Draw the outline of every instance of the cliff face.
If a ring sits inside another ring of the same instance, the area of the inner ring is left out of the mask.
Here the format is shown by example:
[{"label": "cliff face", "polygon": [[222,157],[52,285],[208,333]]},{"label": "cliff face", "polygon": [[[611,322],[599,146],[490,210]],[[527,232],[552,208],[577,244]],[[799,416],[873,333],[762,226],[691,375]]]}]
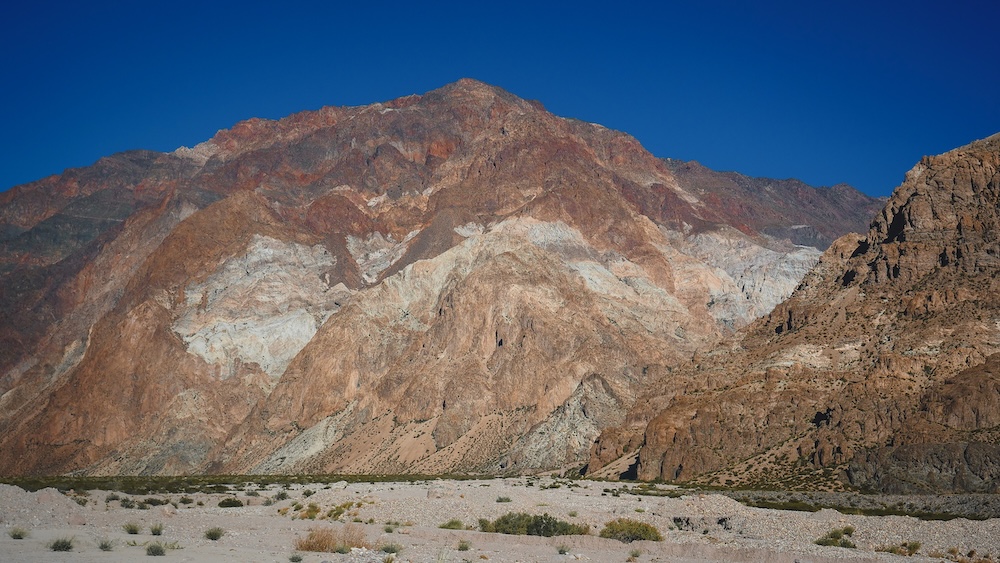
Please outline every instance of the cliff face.
[{"label": "cliff face", "polygon": [[735,344],[696,359],[697,365],[654,384],[655,391],[638,401],[625,426],[602,436],[594,450],[592,466],[606,464],[629,440],[642,446],[637,463],[641,478],[730,480],[736,482],[775,482],[792,473],[823,475],[823,470],[838,469],[840,478],[858,486],[890,491],[997,491],[1000,486],[997,383],[1000,331],[998,211],[1000,204],[1000,134],[936,157],[923,158],[894,193],[865,236],[848,235],[833,243],[789,299],[745,330]]},{"label": "cliff face", "polygon": [[[0,322],[0,449],[0,473],[370,472],[521,471],[582,465],[600,429],[624,423],[626,410],[655,375],[666,372],[785,299],[819,255],[817,248],[800,246],[717,210],[626,134],[549,114],[537,104],[475,81],[465,80],[425,94],[357,108],[325,108],[275,121],[249,120],[195,147],[168,154],[138,152],[112,156],[90,167],[16,188],[0,198]],[[797,215],[767,223],[790,228],[810,222]]]}]

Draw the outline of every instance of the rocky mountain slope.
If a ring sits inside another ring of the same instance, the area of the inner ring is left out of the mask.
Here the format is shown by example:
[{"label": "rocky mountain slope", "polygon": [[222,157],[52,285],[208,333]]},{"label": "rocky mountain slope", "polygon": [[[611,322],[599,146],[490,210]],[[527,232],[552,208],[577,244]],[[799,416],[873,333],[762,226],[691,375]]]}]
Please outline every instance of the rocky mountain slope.
[{"label": "rocky mountain slope", "polygon": [[[863,230],[880,203],[845,188],[823,189],[755,180],[765,191],[746,190],[725,200],[706,197],[626,134],[549,114],[540,105],[470,79],[434,91],[369,106],[308,111],[277,121],[250,119],[189,150],[126,153],[0,194],[0,455],[0,474],[87,473],[524,471],[582,465],[600,429],[624,423],[626,410],[657,374],[667,373],[786,298],[821,254],[816,247],[794,245],[783,233],[801,230],[829,233],[828,216],[842,217],[839,228]],[[811,215],[797,203],[760,221],[756,211],[771,198],[818,203]]]},{"label": "rocky mountain slope", "polygon": [[1000,486],[1000,237],[1000,134],[938,156],[925,158],[907,174],[865,236],[847,235],[834,243],[789,299],[749,327],[731,345],[699,355],[689,368],[658,380],[630,413],[626,424],[603,433],[593,451],[591,468],[597,470],[622,454],[639,449],[637,471],[640,478],[699,479],[724,483],[793,483],[787,477],[841,481],[865,488],[894,492],[972,491],[997,492]]}]

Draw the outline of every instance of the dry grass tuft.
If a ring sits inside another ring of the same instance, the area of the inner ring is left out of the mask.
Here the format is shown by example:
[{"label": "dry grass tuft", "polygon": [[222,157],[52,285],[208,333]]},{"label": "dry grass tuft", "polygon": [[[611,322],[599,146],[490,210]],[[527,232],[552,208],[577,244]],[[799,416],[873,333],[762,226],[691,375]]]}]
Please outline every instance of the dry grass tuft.
[{"label": "dry grass tuft", "polygon": [[306,538],[296,538],[295,549],[299,551],[304,551],[338,553],[348,553],[351,548],[371,548],[364,531],[361,527],[348,524],[338,530],[331,528],[311,528]]}]

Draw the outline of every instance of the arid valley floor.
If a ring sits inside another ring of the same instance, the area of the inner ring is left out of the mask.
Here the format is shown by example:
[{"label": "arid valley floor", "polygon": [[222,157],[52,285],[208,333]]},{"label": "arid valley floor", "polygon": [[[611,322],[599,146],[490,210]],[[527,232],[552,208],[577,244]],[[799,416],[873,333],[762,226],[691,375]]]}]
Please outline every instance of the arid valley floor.
[{"label": "arid valley floor", "polygon": [[[855,516],[828,509],[811,512],[752,508],[720,494],[696,493],[670,497],[668,488],[586,480],[572,481],[547,478],[510,478],[481,480],[270,485],[242,484],[230,493],[128,495],[99,489],[81,493],[47,488],[32,493],[10,485],[0,485],[0,562],[78,561],[121,562],[146,558],[146,545],[156,542],[167,547],[163,561],[203,561],[286,562],[298,556],[306,563],[409,561],[727,561],[750,562],[899,561],[995,561],[1000,552],[1000,519],[928,521],[908,516]],[[546,513],[574,524],[589,525],[590,535],[543,537],[478,532],[478,519],[494,520],[509,512]],[[295,543],[312,529],[331,528],[339,532],[349,525],[362,533],[370,547],[345,554],[296,551]],[[628,544],[597,536],[606,522],[624,517],[652,524],[663,534],[663,542],[639,541]],[[814,541],[832,530],[853,527],[853,549],[815,545]],[[913,556],[894,555],[883,550],[911,542],[921,543]],[[59,538],[73,538],[72,552],[52,552],[48,546]],[[206,529],[220,526],[225,532],[216,542],[205,538]],[[246,504],[242,507],[220,508],[219,501],[235,497]],[[458,519],[466,529],[442,529],[442,523]],[[146,509],[122,507],[122,499],[139,503],[146,501]],[[138,526],[138,534],[128,534],[123,527],[130,523]],[[12,539],[10,530],[24,530],[24,539]],[[300,518],[313,504],[314,519]],[[101,551],[100,542],[111,542],[112,551]],[[151,535],[151,527],[162,526],[162,535]]]}]

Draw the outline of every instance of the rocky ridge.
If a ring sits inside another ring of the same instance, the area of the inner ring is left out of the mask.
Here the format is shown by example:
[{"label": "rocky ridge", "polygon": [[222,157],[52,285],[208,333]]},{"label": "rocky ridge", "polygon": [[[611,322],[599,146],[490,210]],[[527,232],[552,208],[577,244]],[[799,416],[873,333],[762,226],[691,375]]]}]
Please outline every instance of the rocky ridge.
[{"label": "rocky ridge", "polygon": [[641,479],[698,479],[724,483],[793,483],[789,475],[891,492],[996,491],[1000,489],[1000,415],[997,380],[1000,345],[1000,303],[997,298],[1000,179],[1000,134],[938,156],[925,158],[908,173],[864,236],[848,235],[834,242],[788,300],[748,327],[731,345],[698,356],[689,368],[659,379],[629,413],[626,425],[604,432],[592,452],[591,468],[598,469],[618,456],[639,448],[636,470]]},{"label": "rocky ridge", "polygon": [[[107,157],[94,166],[15,188],[0,198],[0,322],[0,448],[0,473],[382,472],[528,471],[581,465],[600,429],[624,422],[627,409],[649,383],[785,299],[820,252],[771,235],[739,215],[739,207],[717,207],[680,182],[669,167],[623,133],[549,114],[538,104],[475,81],[464,80],[425,94],[357,108],[326,108],[281,119],[246,121],[191,149],[165,154],[142,151]],[[866,225],[864,206],[857,207],[855,223]],[[789,229],[804,220],[798,214],[784,222]]]}]

